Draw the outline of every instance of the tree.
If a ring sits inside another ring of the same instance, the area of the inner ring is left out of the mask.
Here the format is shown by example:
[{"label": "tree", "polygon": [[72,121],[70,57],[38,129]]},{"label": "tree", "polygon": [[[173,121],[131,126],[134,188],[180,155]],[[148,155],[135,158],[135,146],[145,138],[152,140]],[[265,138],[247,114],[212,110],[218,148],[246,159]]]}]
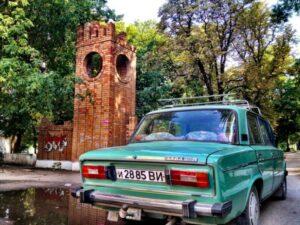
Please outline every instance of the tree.
[{"label": "tree", "polygon": [[73,103],[75,74],[75,53],[76,27],[80,24],[93,20],[106,21],[110,19],[118,20],[122,17],[116,15],[114,11],[106,7],[106,0],[71,0],[67,1],[63,0],[54,1],[44,0],[35,0],[30,2],[25,9],[27,14],[34,25],[29,31],[28,35],[29,39],[29,44],[39,51],[48,71],[52,73],[52,91],[55,97],[51,99],[53,107],[53,116],[52,120],[56,123],[62,123],[73,118]]},{"label": "tree", "polygon": [[5,136],[16,136],[16,141],[14,147],[15,151],[20,150],[22,137],[27,130],[35,129],[35,126],[42,114],[47,114],[50,110],[51,106],[47,100],[47,88],[46,88],[48,76],[43,76],[40,71],[40,63],[39,52],[28,44],[28,30],[34,25],[26,16],[23,8],[28,4],[26,0],[21,1],[9,1],[5,8],[1,9],[0,14],[0,99],[0,126]]},{"label": "tree", "polygon": [[300,0],[280,0],[278,4],[276,4],[273,8],[273,13],[272,17],[274,22],[279,23],[283,22],[287,22],[289,17],[293,14],[293,12],[299,13],[300,11]]},{"label": "tree", "polygon": [[241,15],[237,24],[236,40],[233,44],[237,55],[235,59],[237,66],[228,71],[227,80],[228,85],[225,90],[228,92],[232,91],[240,93],[243,98],[260,107],[266,116],[274,121],[275,117],[272,106],[272,101],[274,93],[279,81],[286,73],[292,62],[290,55],[290,45],[293,39],[293,32],[290,27],[273,23],[270,16],[271,13],[263,3],[258,2],[254,4],[246,10]]},{"label": "tree", "polygon": [[286,143],[286,150],[290,152],[290,141],[291,137],[296,136],[296,141],[297,139],[299,143],[300,135],[300,60],[298,59],[293,66],[288,72],[288,76],[281,82],[276,92],[275,98],[273,102],[274,108],[277,112],[279,116],[278,117],[278,125],[276,130],[280,141]]},{"label": "tree", "polygon": [[183,70],[194,75],[190,75],[198,78],[200,83],[204,84],[208,94],[212,95],[216,93],[223,94],[224,90],[224,77],[229,55],[232,49],[232,44],[235,38],[236,26],[239,16],[247,5],[252,1],[241,1],[235,0],[215,1],[193,0],[170,0],[160,9],[159,14],[161,18],[160,25],[161,29],[175,39],[172,45],[173,51],[176,51],[174,61],[180,62],[187,67]]},{"label": "tree", "polygon": [[99,0],[95,1],[85,0],[71,0],[67,1],[63,0],[52,1],[42,0],[31,1],[23,0],[7,1],[7,4],[1,7],[0,22],[0,99],[0,126],[6,136],[15,136],[17,140],[13,151],[21,151],[22,139],[34,144],[37,136],[37,127],[42,117],[47,117],[56,123],[60,123],[73,118],[73,108],[74,88],[75,78],[74,74],[75,66],[75,48],[76,28],[80,23],[84,23],[92,19],[101,20],[118,19],[114,12],[105,6],[107,0]]},{"label": "tree", "polygon": [[160,50],[168,41],[167,37],[163,34],[159,33],[155,21],[147,21],[145,22],[136,22],[133,24],[126,26],[123,22],[117,23],[117,31],[120,32],[125,31],[127,34],[128,41],[137,48],[137,112],[137,116],[140,118],[150,111],[159,107],[159,99],[166,97],[170,94],[172,85],[167,76],[169,66],[168,62],[164,57]]},{"label": "tree", "polygon": [[8,4],[8,0],[6,0],[0,3],[0,7],[2,7]]}]

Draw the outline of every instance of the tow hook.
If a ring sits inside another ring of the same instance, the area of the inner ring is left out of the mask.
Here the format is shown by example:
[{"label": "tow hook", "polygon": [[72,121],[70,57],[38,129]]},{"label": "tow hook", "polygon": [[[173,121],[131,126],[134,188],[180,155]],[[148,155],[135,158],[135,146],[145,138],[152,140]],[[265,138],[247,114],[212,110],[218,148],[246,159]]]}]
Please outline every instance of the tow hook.
[{"label": "tow hook", "polygon": [[79,187],[71,188],[71,196],[75,198],[79,198],[80,196],[80,192],[78,192],[82,189],[83,189],[80,185]]},{"label": "tow hook", "polygon": [[128,205],[123,205],[119,212],[119,214],[120,218],[125,219],[128,215],[127,211],[128,209]]},{"label": "tow hook", "polygon": [[127,205],[125,205],[127,204],[123,205],[119,211],[119,217],[122,219],[133,220],[137,221],[141,221],[142,217],[142,210],[137,208],[131,208]]}]

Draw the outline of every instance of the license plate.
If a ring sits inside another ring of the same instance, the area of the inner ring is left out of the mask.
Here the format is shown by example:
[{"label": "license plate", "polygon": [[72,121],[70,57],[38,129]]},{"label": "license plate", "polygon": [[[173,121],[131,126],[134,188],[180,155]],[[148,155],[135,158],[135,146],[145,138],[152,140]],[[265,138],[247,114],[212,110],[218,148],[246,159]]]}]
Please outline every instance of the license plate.
[{"label": "license plate", "polygon": [[165,172],[161,170],[148,170],[132,169],[128,169],[118,168],[117,170],[116,168],[117,179],[130,180],[143,181],[160,182],[162,183],[166,181],[165,176]]}]

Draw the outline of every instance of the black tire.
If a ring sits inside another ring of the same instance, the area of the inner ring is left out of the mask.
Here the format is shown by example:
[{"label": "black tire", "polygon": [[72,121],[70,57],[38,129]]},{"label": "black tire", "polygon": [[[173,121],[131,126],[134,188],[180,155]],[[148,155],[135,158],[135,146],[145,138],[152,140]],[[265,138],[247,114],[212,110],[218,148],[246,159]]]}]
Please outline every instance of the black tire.
[{"label": "black tire", "polygon": [[278,189],[275,193],[274,197],[279,200],[286,200],[287,194],[287,181],[286,177],[285,177],[282,182]]},{"label": "black tire", "polygon": [[[252,187],[251,191],[250,192],[246,207],[245,211],[236,219],[236,224],[239,225],[257,225],[259,224],[260,206],[260,201],[258,193],[256,187]],[[255,208],[253,207],[255,204]]]}]

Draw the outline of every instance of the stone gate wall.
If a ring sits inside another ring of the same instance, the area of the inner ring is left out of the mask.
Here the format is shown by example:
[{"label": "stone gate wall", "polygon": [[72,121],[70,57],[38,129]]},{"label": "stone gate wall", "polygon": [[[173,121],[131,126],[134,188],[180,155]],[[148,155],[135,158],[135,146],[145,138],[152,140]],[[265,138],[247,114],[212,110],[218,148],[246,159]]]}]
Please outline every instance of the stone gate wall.
[{"label": "stone gate wall", "polygon": [[38,153],[37,157],[41,160],[49,160],[62,161],[71,160],[72,156],[72,146],[73,126],[71,122],[66,122],[62,125],[55,125],[48,121],[44,120],[39,128],[38,147]]},{"label": "stone gate wall", "polygon": [[[91,22],[77,28],[77,39],[76,72],[76,76],[82,80],[81,84],[76,84],[75,89],[75,96],[80,96],[83,98],[75,98],[74,107],[73,154],[72,160],[76,160],[83,153],[90,150],[106,147],[124,145],[127,139],[127,129],[132,118],[135,117],[135,87],[136,75],[135,70],[136,59],[134,47],[128,44],[124,33],[117,35],[115,29],[114,23],[109,23],[105,25],[95,22]],[[91,75],[91,71],[94,67],[90,66],[91,57],[97,55],[101,65],[96,73]]]},{"label": "stone gate wall", "polygon": [[[49,162],[66,161],[77,162],[80,155],[88,151],[105,147],[125,145],[134,129],[136,122],[135,110],[136,104],[136,57],[135,48],[129,44],[127,42],[125,33],[116,34],[114,23],[102,24],[95,21],[79,26],[77,30],[76,53],[76,75],[81,82],[75,84],[74,111],[73,123],[67,122],[62,125],[54,125],[44,120],[39,129],[39,138],[38,158],[37,165],[40,167],[52,167],[50,166],[42,166]],[[74,168],[74,165],[66,167]]]}]

